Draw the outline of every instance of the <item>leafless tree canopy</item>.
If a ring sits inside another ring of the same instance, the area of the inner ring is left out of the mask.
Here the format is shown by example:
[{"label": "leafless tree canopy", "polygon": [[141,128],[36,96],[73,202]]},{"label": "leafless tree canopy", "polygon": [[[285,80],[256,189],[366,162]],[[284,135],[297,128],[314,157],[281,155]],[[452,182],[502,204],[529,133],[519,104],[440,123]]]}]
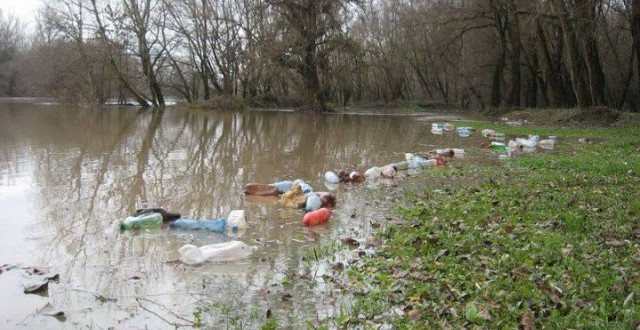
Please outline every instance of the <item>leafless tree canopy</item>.
[{"label": "leafless tree canopy", "polygon": [[45,0],[38,17],[37,34],[30,38],[29,47],[21,47],[25,37],[16,18],[0,16],[0,95],[24,95],[51,96],[71,102],[100,104],[111,100],[133,102],[146,106],[162,106],[168,97],[194,102],[205,102],[218,98],[234,99],[253,106],[299,106],[315,111],[355,104],[386,104],[400,101],[459,107],[578,107],[601,106],[637,110],[640,103],[640,0],[327,0]]}]

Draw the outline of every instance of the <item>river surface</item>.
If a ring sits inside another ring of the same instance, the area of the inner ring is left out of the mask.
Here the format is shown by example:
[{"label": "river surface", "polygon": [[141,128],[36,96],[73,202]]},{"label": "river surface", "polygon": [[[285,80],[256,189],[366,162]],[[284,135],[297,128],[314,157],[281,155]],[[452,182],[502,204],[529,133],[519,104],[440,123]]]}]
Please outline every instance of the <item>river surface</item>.
[{"label": "river surface", "polygon": [[[371,222],[383,222],[391,217],[394,204],[407,186],[430,184],[417,176],[374,184],[324,185],[324,171],[352,167],[364,173],[367,168],[404,160],[405,152],[421,152],[444,147],[465,148],[466,155],[451,162],[486,161],[487,153],[477,147],[482,141],[477,131],[469,138],[460,138],[454,131],[432,136],[431,123],[458,119],[460,115],[380,116],[356,114],[340,114],[317,116],[275,111],[203,112],[172,107],[164,110],[145,110],[133,107],[79,108],[41,103],[0,101],[0,211],[0,329],[67,329],[74,328],[157,329],[193,326],[195,321],[212,328],[258,328],[268,314],[278,319],[279,326],[297,329],[337,315],[346,308],[345,301],[325,283],[323,275],[335,259],[329,255],[345,249],[339,241],[348,236],[363,242],[372,233]],[[339,201],[329,224],[309,228],[302,225],[303,210],[282,208],[274,199],[245,197],[242,189],[249,182],[267,183],[302,178],[318,191],[333,190]],[[114,221],[148,205],[182,213],[184,218],[205,219],[225,218],[232,209],[245,210],[249,227],[235,237],[210,232],[182,231],[165,228],[135,232],[117,230]],[[188,266],[178,261],[178,248],[188,243],[198,245],[225,242],[234,238],[258,248],[250,258],[236,262]],[[25,285],[41,279],[30,267],[37,267],[41,272],[58,275],[41,294],[24,294]],[[320,250],[322,260],[314,260]],[[296,276],[306,281],[291,281]]]}]

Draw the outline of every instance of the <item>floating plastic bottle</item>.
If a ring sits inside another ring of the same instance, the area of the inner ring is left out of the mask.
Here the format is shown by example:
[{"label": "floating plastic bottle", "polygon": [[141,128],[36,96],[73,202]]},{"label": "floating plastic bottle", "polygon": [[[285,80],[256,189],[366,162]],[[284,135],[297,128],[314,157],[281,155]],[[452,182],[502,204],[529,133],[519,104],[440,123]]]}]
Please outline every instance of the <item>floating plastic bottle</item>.
[{"label": "floating plastic bottle", "polygon": [[381,176],[381,168],[377,167],[372,167],[365,171],[364,175],[367,180],[370,180],[378,178]]},{"label": "floating plastic bottle", "polygon": [[307,194],[307,197],[305,206],[305,210],[308,212],[314,211],[322,207],[322,201],[319,195],[314,192],[312,192]]},{"label": "floating plastic bottle", "polygon": [[327,208],[320,208],[320,209],[307,213],[304,217],[302,223],[306,226],[311,226],[321,224],[326,222],[330,219],[331,215],[331,211]]},{"label": "floating plastic bottle", "polygon": [[337,174],[331,171],[327,171],[324,176],[325,177],[325,181],[329,183],[339,183],[340,181],[340,179]]},{"label": "floating plastic bottle", "polygon": [[381,168],[381,174],[382,176],[387,178],[391,178],[395,177],[397,173],[396,168],[392,165],[387,165]]},{"label": "floating plastic bottle", "polygon": [[543,149],[550,150],[554,150],[555,140],[549,139],[543,139],[538,142],[538,146]]},{"label": "floating plastic bottle", "polygon": [[302,190],[305,194],[314,191],[312,187],[304,181],[300,179],[297,179],[293,181],[293,184],[297,183],[301,185],[300,186]]},{"label": "floating plastic bottle", "polygon": [[227,227],[228,231],[232,233],[236,233],[241,230],[247,227],[247,224],[245,216],[245,210],[232,210],[229,214],[227,220]]},{"label": "floating plastic bottle", "polygon": [[457,131],[459,136],[465,138],[469,137],[471,134],[471,127],[457,127]]},{"label": "floating plastic bottle", "polygon": [[133,216],[125,218],[124,220],[118,223],[118,225],[121,230],[134,229],[149,228],[160,227],[162,224],[162,215],[159,213],[149,213],[147,214],[143,214],[139,216]]},{"label": "floating plastic bottle", "polygon": [[223,218],[212,220],[203,220],[183,219],[179,219],[172,222],[168,225],[172,228],[178,229],[199,230],[206,230],[219,233],[223,233],[225,231],[227,223],[227,219]]},{"label": "floating plastic bottle", "polygon": [[293,181],[281,181],[273,183],[273,187],[274,185],[278,194],[282,194],[289,190],[290,190],[293,185]]},{"label": "floating plastic bottle", "polygon": [[491,149],[497,151],[501,151],[506,152],[506,147],[504,143],[500,142],[491,142]]},{"label": "floating plastic bottle", "polygon": [[163,222],[167,222],[175,220],[180,218],[181,214],[179,213],[171,212],[161,208],[143,208],[141,209],[137,209],[134,214],[134,216],[139,216],[144,214],[155,213],[160,213],[162,217]]},{"label": "floating plastic bottle", "polygon": [[401,162],[390,164],[390,165],[394,167],[398,170],[407,170],[408,168],[408,163],[407,161],[403,161]]},{"label": "floating plastic bottle", "polygon": [[178,251],[180,255],[180,260],[186,264],[198,264],[207,261],[217,262],[234,261],[249,257],[253,253],[254,248],[240,241],[229,241],[229,242],[206,245],[199,247],[191,244],[187,244],[181,247]]},{"label": "floating plastic bottle", "polygon": [[266,196],[273,195],[278,195],[278,191],[274,185],[257,183],[250,183],[246,185],[245,186],[245,194],[248,195]]}]

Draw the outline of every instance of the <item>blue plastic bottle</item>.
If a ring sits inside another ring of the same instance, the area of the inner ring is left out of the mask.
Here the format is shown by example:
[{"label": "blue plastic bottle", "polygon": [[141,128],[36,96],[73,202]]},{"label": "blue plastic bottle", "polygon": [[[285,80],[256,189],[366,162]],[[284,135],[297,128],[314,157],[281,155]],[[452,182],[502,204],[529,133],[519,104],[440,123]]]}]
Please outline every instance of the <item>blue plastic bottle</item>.
[{"label": "blue plastic bottle", "polygon": [[179,229],[198,230],[207,230],[215,232],[222,233],[225,231],[227,219],[225,218],[219,218],[221,219],[209,220],[203,220],[183,219],[179,219],[174,221],[170,223],[170,227]]}]

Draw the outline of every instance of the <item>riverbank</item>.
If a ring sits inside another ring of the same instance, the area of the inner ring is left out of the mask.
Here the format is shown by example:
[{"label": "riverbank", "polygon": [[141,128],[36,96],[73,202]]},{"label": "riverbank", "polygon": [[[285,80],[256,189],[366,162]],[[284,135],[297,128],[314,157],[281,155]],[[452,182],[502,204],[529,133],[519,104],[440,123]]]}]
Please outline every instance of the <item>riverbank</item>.
[{"label": "riverbank", "polygon": [[384,224],[375,237],[381,243],[376,252],[336,272],[335,280],[345,293],[354,296],[356,303],[333,321],[343,327],[373,327],[389,325],[399,328],[467,328],[477,326],[492,328],[636,328],[640,322],[640,278],[635,271],[640,264],[640,205],[638,195],[639,177],[640,125],[623,128],[570,128],[526,126],[510,126],[473,122],[475,129],[492,128],[505,132],[508,137],[535,134],[542,136],[555,135],[559,140],[557,152],[510,159],[500,168],[463,164],[424,172],[438,184],[408,193],[404,203],[396,208],[403,221]]}]

